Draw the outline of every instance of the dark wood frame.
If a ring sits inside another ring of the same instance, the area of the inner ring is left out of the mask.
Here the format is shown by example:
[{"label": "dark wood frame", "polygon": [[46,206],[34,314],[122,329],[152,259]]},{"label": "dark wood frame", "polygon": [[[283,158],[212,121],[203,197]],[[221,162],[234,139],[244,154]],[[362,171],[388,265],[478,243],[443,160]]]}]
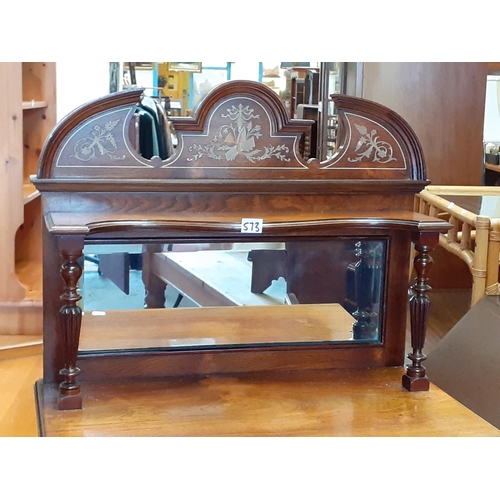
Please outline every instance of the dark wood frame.
[{"label": "dark wood frame", "polygon": [[[430,251],[438,242],[439,233],[449,230],[445,221],[413,212],[413,198],[427,183],[421,146],[409,125],[395,112],[376,103],[343,95],[333,95],[343,129],[343,141],[334,157],[323,163],[315,159],[305,160],[300,155],[300,139],[311,130],[311,120],[291,120],[277,96],[263,84],[247,81],[235,81],[220,85],[207,95],[193,118],[172,118],[180,143],[174,155],[166,160],[141,158],[131,145],[132,115],[143,90],[120,92],[86,104],[61,121],[50,136],[42,152],[38,174],[33,181],[42,194],[44,221],[44,384],[59,384],[59,409],[82,408],[80,382],[90,378],[143,377],[171,376],[248,371],[296,370],[317,368],[394,366],[403,365],[410,247],[412,241],[417,251],[415,266],[417,276],[410,303],[413,351],[402,385],[409,390],[426,390],[429,386],[422,363],[428,298],[427,273],[431,265]],[[201,241],[248,241],[249,237],[240,231],[241,217],[263,218],[264,234],[252,237],[252,241],[305,240],[345,235],[389,238],[389,267],[384,331],[381,343],[369,344],[288,345],[167,350],[158,349],[78,353],[80,314],[77,282],[81,270],[78,263],[85,242],[106,243],[141,242],[151,246],[161,241],[178,242]],[[260,133],[242,147],[233,136],[232,150],[215,148],[212,138],[227,126],[231,110]]]}]

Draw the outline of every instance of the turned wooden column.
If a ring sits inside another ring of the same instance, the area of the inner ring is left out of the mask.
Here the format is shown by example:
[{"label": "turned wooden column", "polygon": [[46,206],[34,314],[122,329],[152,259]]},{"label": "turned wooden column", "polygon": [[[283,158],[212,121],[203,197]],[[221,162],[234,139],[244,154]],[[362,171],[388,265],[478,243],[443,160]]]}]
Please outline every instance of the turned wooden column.
[{"label": "turned wooden column", "polygon": [[167,284],[156,275],[153,270],[153,258],[155,253],[163,252],[163,244],[158,244],[156,243],[143,245],[142,262],[142,279],[145,289],[144,308],[148,309],[153,308],[165,308],[165,293]]},{"label": "turned wooden column", "polygon": [[406,372],[402,378],[402,384],[404,388],[410,391],[427,391],[429,388],[429,381],[427,377],[425,367],[421,364],[427,358],[423,351],[425,340],[428,313],[430,305],[430,301],[427,293],[432,289],[429,285],[427,276],[432,266],[433,261],[430,253],[438,243],[439,239],[439,233],[423,234],[419,233],[412,236],[412,240],[415,246],[416,255],[413,261],[414,268],[416,273],[415,283],[409,289],[410,294],[409,303],[410,311],[411,333],[412,352],[406,356],[412,361],[411,365],[407,365]]},{"label": "turned wooden column", "polygon": [[62,261],[60,273],[64,283],[64,292],[60,297],[64,303],[59,312],[60,318],[63,352],[64,366],[59,372],[64,378],[59,387],[58,409],[63,410],[82,409],[82,400],[80,392],[80,386],[76,380],[81,370],[76,366],[81,326],[82,310],[77,304],[81,297],[78,292],[77,285],[82,273],[82,268],[78,261],[82,257],[84,240],[82,236],[63,236],[58,239],[58,245]]}]

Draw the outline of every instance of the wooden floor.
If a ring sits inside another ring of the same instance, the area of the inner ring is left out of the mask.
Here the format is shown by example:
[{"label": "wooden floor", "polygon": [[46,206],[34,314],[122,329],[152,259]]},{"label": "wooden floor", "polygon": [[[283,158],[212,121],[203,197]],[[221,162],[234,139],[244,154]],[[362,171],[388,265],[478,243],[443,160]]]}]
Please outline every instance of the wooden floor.
[{"label": "wooden floor", "polygon": [[33,355],[0,360],[0,436],[26,437],[38,435],[33,384],[42,376],[42,354]]},{"label": "wooden floor", "polygon": [[[430,306],[425,345],[425,352],[428,353],[432,351],[443,337],[465,315],[470,308],[471,298],[471,289],[441,289],[439,290],[433,290],[429,293],[430,301]],[[409,352],[410,342],[410,335],[408,330],[407,335],[407,352]],[[408,317],[407,324],[410,325]]]},{"label": "wooden floor", "polygon": [[[157,412],[158,418],[168,420],[170,432],[177,435],[438,435],[444,431],[444,435],[497,435],[498,431],[432,386],[430,393],[408,393],[400,390],[400,373],[393,374],[395,369],[386,369],[369,388],[365,378],[353,372],[350,383],[345,377],[338,379],[335,374],[302,374],[302,380],[290,381],[280,377],[266,381],[262,376],[238,380],[233,377],[212,377],[183,384],[157,381],[155,388],[163,404]],[[40,353],[0,360],[0,436],[38,436],[33,385],[42,375],[42,362]],[[432,291],[426,353],[430,351],[468,309],[470,291]],[[95,400],[84,403],[98,416],[99,426],[95,423],[84,430],[81,424],[82,412],[58,412],[44,422],[47,433],[67,434],[70,426],[76,435],[102,435],[116,427],[116,417],[99,414],[102,409]],[[143,404],[131,405],[129,400],[113,398],[113,386],[95,387],[94,398],[108,398],[120,407],[121,420],[129,422],[143,411]],[[141,427],[144,434],[153,435],[158,432],[158,422]],[[140,386],[135,386],[130,392],[141,395]],[[377,428],[373,427],[373,417],[377,414]],[[377,395],[376,387],[386,388]],[[441,408],[443,413],[438,415],[434,408]],[[71,425],[67,427],[65,419],[71,419]],[[132,432],[124,428],[121,432],[125,434]]]}]

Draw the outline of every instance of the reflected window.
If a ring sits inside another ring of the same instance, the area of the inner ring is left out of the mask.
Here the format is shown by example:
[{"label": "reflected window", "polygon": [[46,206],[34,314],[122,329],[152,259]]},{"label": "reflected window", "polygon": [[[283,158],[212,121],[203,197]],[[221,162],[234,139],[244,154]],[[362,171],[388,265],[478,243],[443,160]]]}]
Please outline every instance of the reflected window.
[{"label": "reflected window", "polygon": [[199,104],[212,88],[231,79],[231,63],[227,63],[223,66],[210,66],[209,63],[202,63],[202,69],[201,73],[194,73],[191,75],[189,108],[195,112]]}]

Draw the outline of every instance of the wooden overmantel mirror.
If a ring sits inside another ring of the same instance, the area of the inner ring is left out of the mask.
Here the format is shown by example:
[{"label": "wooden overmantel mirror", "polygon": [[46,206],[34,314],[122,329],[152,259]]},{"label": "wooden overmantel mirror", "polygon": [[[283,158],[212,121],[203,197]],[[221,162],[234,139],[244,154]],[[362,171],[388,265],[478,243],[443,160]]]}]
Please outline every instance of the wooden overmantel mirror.
[{"label": "wooden overmantel mirror", "polygon": [[[407,390],[428,390],[429,384],[423,367],[426,313],[429,306],[427,276],[432,260],[429,253],[449,226],[445,221],[413,212],[413,198],[427,183],[422,151],[414,132],[398,114],[376,103],[344,95],[333,95],[342,126],[341,142],[333,158],[323,163],[305,154],[312,121],[290,119],[276,95],[264,85],[249,81],[232,81],[215,88],[203,100],[194,118],[168,118],[144,98],[141,90],[119,92],[81,106],[59,123],[49,138],[42,153],[38,174],[32,181],[41,192],[44,217],[44,371],[39,393],[54,400],[60,409],[80,409],[86,379],[106,380],[265,371],[403,366],[404,358],[411,242],[415,243],[415,282],[411,288],[410,308],[413,351],[402,382]],[[120,255],[136,253],[140,258],[139,275],[144,297],[137,309],[123,309],[102,299],[86,304],[86,289],[91,286],[86,271],[90,255],[117,262]]]}]

